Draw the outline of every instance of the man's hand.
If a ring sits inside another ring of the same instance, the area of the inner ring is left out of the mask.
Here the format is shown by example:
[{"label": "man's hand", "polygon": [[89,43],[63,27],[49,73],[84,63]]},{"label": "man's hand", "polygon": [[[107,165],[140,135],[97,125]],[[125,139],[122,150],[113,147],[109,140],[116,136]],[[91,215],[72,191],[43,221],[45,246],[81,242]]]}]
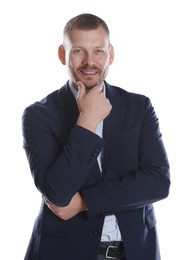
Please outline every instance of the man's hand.
[{"label": "man's hand", "polygon": [[80,114],[78,119],[77,124],[91,131],[95,132],[97,126],[99,122],[103,120],[110,114],[112,107],[109,100],[106,98],[102,90],[103,90],[102,86],[96,86],[86,92],[86,88],[82,82],[77,82],[78,87],[79,89],[77,99],[77,103]]},{"label": "man's hand", "polygon": [[61,207],[57,206],[46,199],[45,203],[54,214],[60,218],[64,220],[68,220],[75,216],[79,213],[86,210],[87,208],[86,202],[85,201],[79,192],[77,192],[72,198],[69,204],[65,207]]}]

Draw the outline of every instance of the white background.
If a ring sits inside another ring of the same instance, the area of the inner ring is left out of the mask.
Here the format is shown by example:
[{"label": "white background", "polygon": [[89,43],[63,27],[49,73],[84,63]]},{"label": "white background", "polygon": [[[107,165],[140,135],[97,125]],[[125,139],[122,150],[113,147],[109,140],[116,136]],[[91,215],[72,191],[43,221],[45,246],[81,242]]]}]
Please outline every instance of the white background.
[{"label": "white background", "polygon": [[91,12],[103,18],[109,26],[111,33],[111,40],[115,49],[115,60],[110,69],[107,81],[112,84],[117,85],[129,91],[145,94],[150,97],[160,121],[160,125],[171,166],[172,185],[169,198],[155,204],[158,223],[159,238],[161,247],[162,260],[192,260],[192,243],[191,239],[192,229],[192,202],[191,173],[192,149],[191,135],[192,129],[191,118],[191,95],[189,91],[192,86],[192,12],[191,1],[183,0],[155,0],[107,1],[103,0],[91,1],[81,0],[65,1],[35,0],[31,1],[23,0],[0,1],[0,114],[1,130],[0,139],[1,158],[0,169],[1,178],[0,189],[0,233],[1,239],[0,260],[22,260],[28,243],[34,221],[38,212],[41,196],[34,186],[22,144],[21,119],[24,108],[35,101],[41,99],[49,93],[61,87],[68,78],[64,67],[60,63],[57,57],[57,47],[62,41],[62,31],[65,24],[71,17],[82,12]]}]

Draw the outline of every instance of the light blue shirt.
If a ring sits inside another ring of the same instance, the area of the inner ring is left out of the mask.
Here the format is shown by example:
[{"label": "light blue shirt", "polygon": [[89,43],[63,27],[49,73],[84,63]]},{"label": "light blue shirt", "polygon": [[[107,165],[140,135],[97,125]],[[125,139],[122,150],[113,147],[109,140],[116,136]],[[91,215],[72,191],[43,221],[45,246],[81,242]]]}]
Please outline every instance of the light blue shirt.
[{"label": "light blue shirt", "polygon": [[[101,241],[105,242],[114,241],[120,241],[122,240],[121,235],[117,221],[115,215],[107,215],[109,216],[105,216],[104,225],[103,223],[103,228],[102,232]],[[96,134],[100,136],[102,139],[103,133],[103,121],[101,121],[98,125],[96,129]],[[97,159],[101,171],[102,173],[102,158],[101,160],[102,154],[100,153]],[[71,90],[75,98],[77,97],[77,91],[69,84]],[[105,92],[105,87],[104,89],[104,94]]]}]

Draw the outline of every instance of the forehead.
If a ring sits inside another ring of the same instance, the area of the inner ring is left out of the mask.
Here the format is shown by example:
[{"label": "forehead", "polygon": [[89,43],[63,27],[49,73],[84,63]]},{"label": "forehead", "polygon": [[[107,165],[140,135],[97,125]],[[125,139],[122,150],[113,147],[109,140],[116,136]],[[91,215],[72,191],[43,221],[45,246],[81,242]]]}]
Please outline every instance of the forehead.
[{"label": "forehead", "polygon": [[67,35],[64,36],[64,45],[77,46],[82,46],[86,45],[99,46],[108,45],[109,43],[109,36],[105,30],[101,27],[100,27],[96,29],[86,30],[74,29],[70,31]]}]

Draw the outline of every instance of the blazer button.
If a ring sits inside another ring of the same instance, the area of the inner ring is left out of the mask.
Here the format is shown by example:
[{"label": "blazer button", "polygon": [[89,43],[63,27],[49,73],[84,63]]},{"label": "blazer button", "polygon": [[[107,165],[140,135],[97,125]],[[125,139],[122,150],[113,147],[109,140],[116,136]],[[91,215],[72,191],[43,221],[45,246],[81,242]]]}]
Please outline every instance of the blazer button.
[{"label": "blazer button", "polygon": [[94,230],[93,233],[95,236],[98,236],[102,233],[98,230]]},{"label": "blazer button", "polygon": [[94,148],[96,149],[94,149],[96,153],[97,153],[101,150],[97,147]]}]

